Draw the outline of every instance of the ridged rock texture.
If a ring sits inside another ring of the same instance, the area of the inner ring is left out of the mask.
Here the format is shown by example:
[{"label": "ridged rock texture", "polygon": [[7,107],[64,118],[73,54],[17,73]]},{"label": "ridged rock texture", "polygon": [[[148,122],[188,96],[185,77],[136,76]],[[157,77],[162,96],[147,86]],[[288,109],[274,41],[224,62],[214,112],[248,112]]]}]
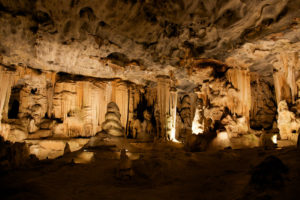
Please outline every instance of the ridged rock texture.
[{"label": "ridged rock texture", "polygon": [[[165,1],[149,0],[104,0],[100,2],[96,0],[87,1],[73,0],[67,0],[62,2],[58,0],[20,0],[16,1],[0,0],[1,16],[1,37],[0,56],[3,64],[9,65],[22,63],[32,67],[100,77],[118,77],[135,78],[142,82],[143,77],[151,78],[154,73],[160,72],[168,73],[169,69],[177,71],[176,76],[185,76],[184,70],[195,57],[213,58],[225,61],[227,56],[240,54],[233,51],[246,43],[261,39],[258,48],[252,47],[253,51],[246,54],[267,54],[266,50],[273,54],[274,50],[270,45],[277,46],[279,51],[285,45],[295,46],[299,36],[295,28],[297,28],[300,4],[298,0],[294,1],[284,0],[242,0],[214,0],[210,1],[194,0]],[[256,60],[252,62],[254,68],[259,65],[265,65]],[[243,60],[252,59],[247,56]],[[273,60],[272,55],[267,61]]]},{"label": "ridged rock texture", "polygon": [[125,135],[125,133],[124,129],[121,124],[121,119],[120,121],[121,116],[120,111],[116,103],[112,102],[110,102],[107,106],[107,112],[105,116],[105,120],[102,125],[103,130],[107,133],[113,136],[117,136],[120,137]]}]

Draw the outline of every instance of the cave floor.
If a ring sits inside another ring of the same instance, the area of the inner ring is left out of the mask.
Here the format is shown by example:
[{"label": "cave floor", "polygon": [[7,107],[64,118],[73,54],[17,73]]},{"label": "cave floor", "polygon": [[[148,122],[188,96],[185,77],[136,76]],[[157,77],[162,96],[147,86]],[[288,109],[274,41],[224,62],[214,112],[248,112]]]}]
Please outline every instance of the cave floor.
[{"label": "cave floor", "polygon": [[[228,199],[299,199],[298,195],[300,184],[300,151],[292,147],[273,150],[264,150],[259,148],[235,150],[226,150],[210,152],[185,152],[180,145],[175,145],[168,143],[148,144],[138,144],[127,154],[133,158],[132,165],[134,176],[127,180],[119,180],[115,176],[119,162],[117,152],[101,149],[94,149],[94,160],[88,164],[76,164],[69,162],[65,157],[52,160],[45,160],[31,167],[3,172],[0,174],[1,180],[1,185],[0,189],[1,199],[150,199],[220,199],[224,200]],[[248,186],[251,175],[251,170],[270,155],[275,155],[289,168],[289,172],[285,177],[285,184],[281,188],[258,191]],[[139,159],[134,158],[137,154]]]}]

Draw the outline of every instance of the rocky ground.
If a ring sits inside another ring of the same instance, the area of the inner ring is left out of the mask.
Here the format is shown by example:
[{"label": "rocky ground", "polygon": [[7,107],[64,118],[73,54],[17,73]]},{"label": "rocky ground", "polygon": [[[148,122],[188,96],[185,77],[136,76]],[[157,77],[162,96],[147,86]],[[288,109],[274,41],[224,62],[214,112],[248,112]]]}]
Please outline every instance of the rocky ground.
[{"label": "rocky ground", "polygon": [[[121,179],[117,175],[120,162],[119,157],[119,152],[101,148],[84,150],[94,152],[94,157],[89,164],[74,164],[70,158],[75,157],[77,153],[71,153],[61,158],[43,161],[33,167],[1,172],[1,199],[224,199],[298,199],[298,189],[300,185],[300,151],[292,147],[273,150],[266,150],[258,148],[238,150],[228,150],[192,153],[183,151],[181,144],[167,143],[136,143],[131,145],[130,151],[126,153],[132,161],[133,177],[126,179]],[[276,156],[270,158],[270,154]]]}]

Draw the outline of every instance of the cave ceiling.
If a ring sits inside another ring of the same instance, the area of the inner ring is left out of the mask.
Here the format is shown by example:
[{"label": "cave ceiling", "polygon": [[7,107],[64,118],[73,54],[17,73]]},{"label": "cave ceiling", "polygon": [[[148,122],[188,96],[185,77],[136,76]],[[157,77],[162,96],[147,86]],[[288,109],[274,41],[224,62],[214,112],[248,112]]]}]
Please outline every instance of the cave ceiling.
[{"label": "cave ceiling", "polygon": [[177,84],[184,89],[205,79],[210,76],[212,70],[220,69],[225,66],[244,68],[257,72],[268,79],[272,77],[273,68],[281,62],[279,58],[282,53],[299,52],[300,24],[300,0],[100,0],[92,0],[88,1],[78,0],[0,0],[0,63],[7,66],[20,65],[39,69],[104,78],[121,78],[141,83],[145,83],[160,74],[171,75],[178,80]]}]

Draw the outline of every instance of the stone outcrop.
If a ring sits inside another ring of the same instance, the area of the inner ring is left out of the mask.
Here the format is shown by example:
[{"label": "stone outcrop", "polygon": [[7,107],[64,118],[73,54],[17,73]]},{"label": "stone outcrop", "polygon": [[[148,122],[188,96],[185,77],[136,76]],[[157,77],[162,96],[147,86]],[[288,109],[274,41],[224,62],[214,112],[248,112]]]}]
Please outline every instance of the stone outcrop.
[{"label": "stone outcrop", "polygon": [[250,127],[254,129],[268,129],[272,128],[273,122],[276,121],[276,104],[274,87],[268,82],[261,77],[256,73],[251,73],[251,99],[252,105],[251,103],[250,118]]},{"label": "stone outcrop", "polygon": [[288,139],[294,141],[296,145],[296,143],[298,139],[299,130],[300,126],[300,119],[296,117],[294,113],[290,111],[286,101],[282,100],[284,101],[279,102],[278,107],[278,127],[280,131],[280,135],[281,139]]},{"label": "stone outcrop", "polygon": [[28,166],[36,161],[36,157],[32,155],[30,155],[30,151],[29,153],[26,143],[17,143],[5,142],[3,138],[1,136],[0,138],[0,170],[8,170],[16,168],[24,167]]},{"label": "stone outcrop", "polygon": [[224,73],[220,77],[216,78],[211,77],[211,80],[207,80],[200,86],[196,89],[196,93],[198,98],[201,103],[199,109],[198,107],[198,112],[201,110],[201,113],[198,113],[199,121],[201,119],[203,130],[199,132],[208,132],[222,128],[226,127],[229,137],[234,137],[240,134],[246,134],[249,129],[249,117],[251,105],[251,97],[250,80],[250,76],[247,70],[230,69]]},{"label": "stone outcrop", "polygon": [[[0,0],[1,16],[0,25],[2,34],[1,41],[1,52],[2,62],[7,65],[22,63],[32,67],[83,75],[112,78],[116,76],[143,80],[141,73],[153,79],[152,71],[161,72],[161,67],[176,66],[172,68],[180,72],[185,70],[175,68],[181,66],[182,60],[192,57],[213,57],[221,60],[244,43],[269,34],[281,31],[281,27],[287,27],[286,30],[293,26],[293,19],[298,16],[299,5],[297,1],[283,1],[273,0],[267,1],[253,0],[239,1],[235,0],[206,2],[200,0],[172,1],[168,0],[163,2],[151,1],[115,1],[105,0],[100,3],[96,1],[89,2],[68,0],[63,2],[56,0],[42,0],[32,1],[28,0],[11,2],[7,0]],[[182,73],[175,73],[179,78]]]}]

